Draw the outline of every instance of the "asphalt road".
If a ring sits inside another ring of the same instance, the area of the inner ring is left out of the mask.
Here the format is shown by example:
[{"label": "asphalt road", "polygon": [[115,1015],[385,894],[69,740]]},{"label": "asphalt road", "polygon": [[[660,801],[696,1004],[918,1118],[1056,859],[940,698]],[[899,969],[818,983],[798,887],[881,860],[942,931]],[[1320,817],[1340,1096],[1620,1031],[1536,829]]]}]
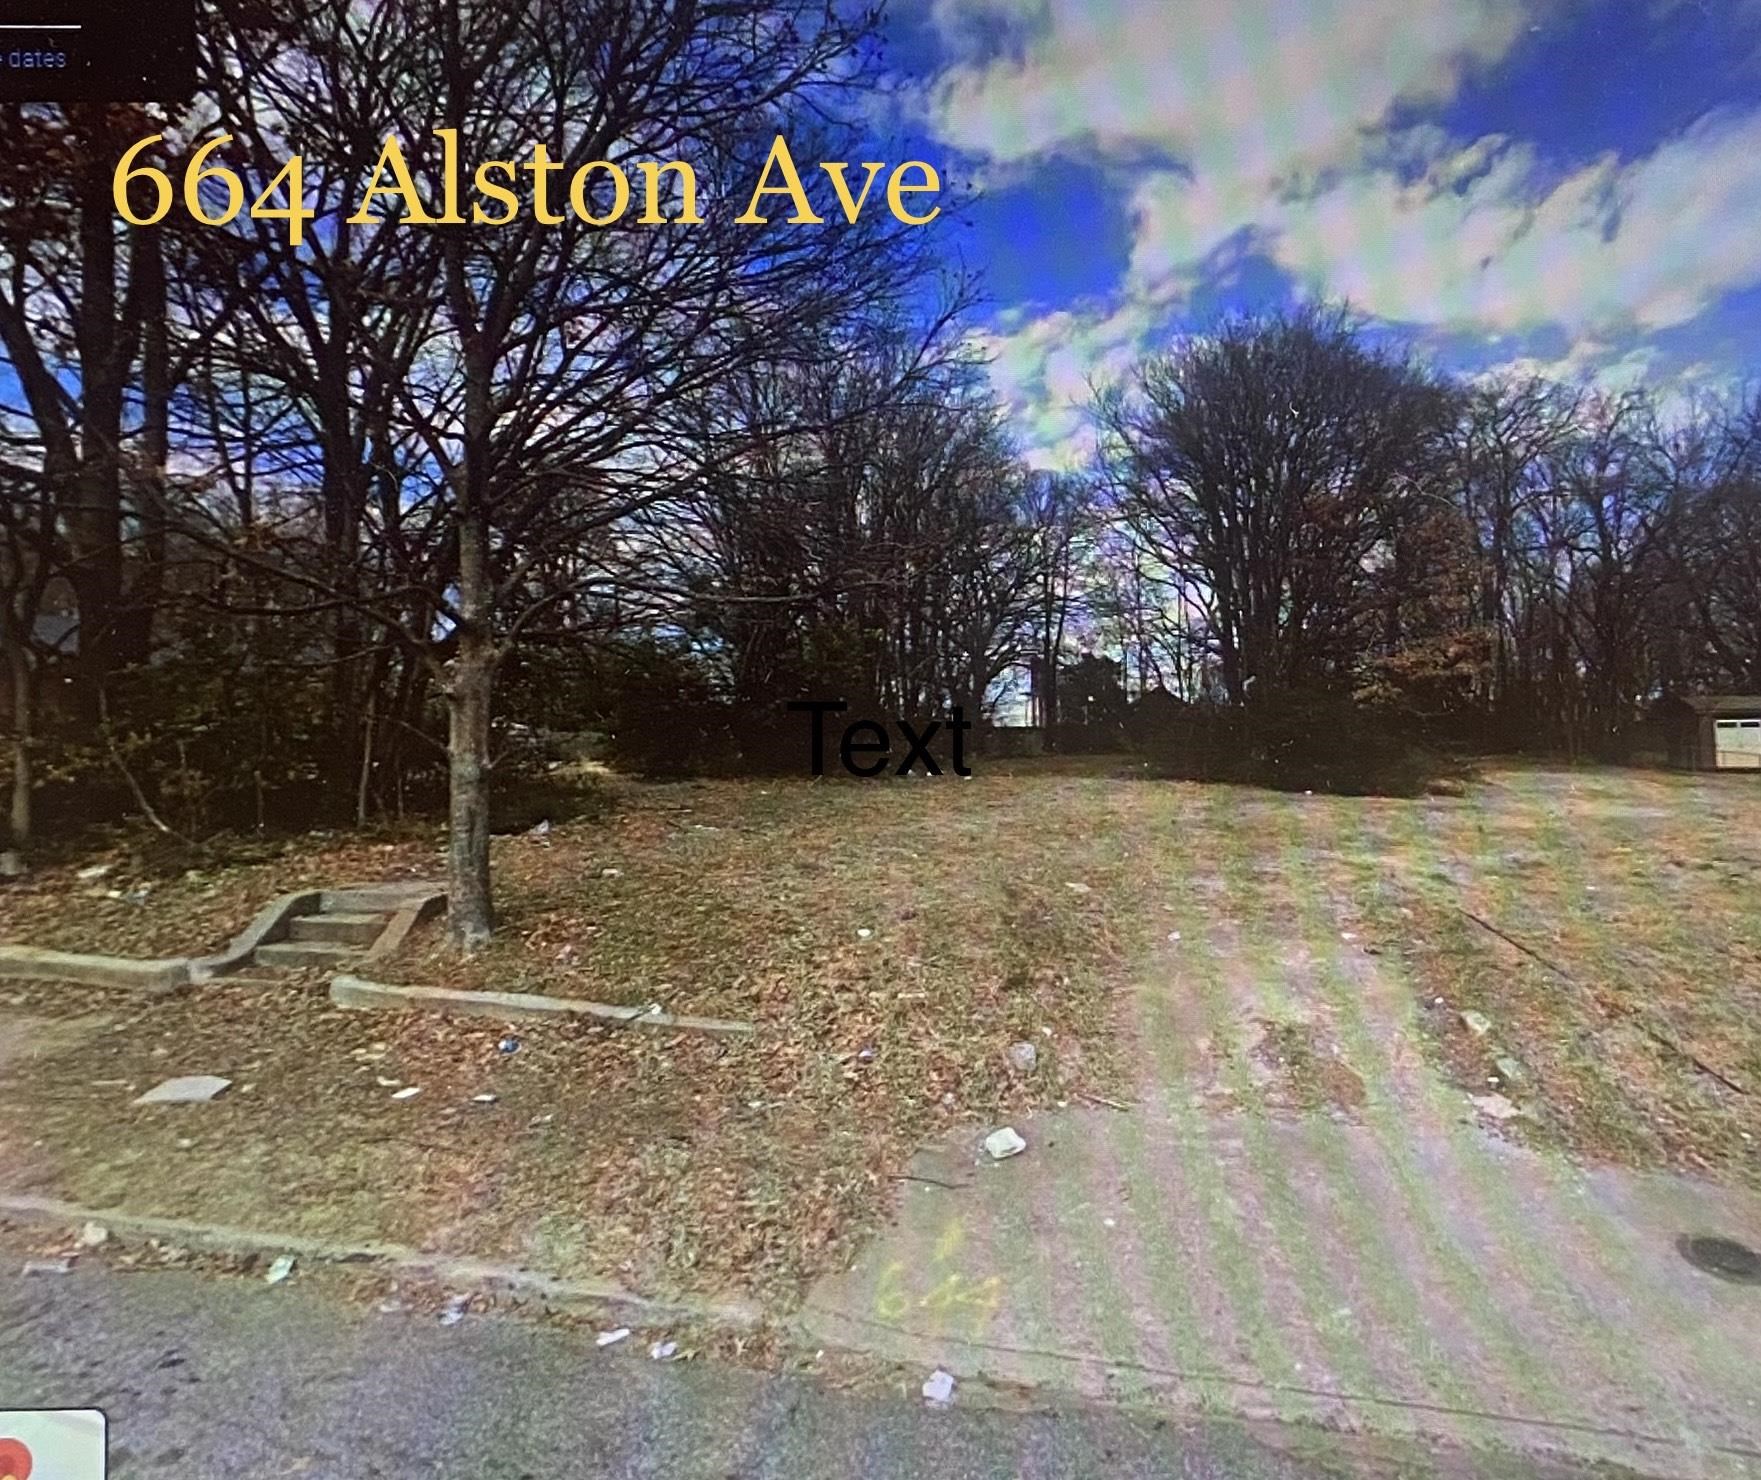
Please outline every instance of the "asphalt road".
[{"label": "asphalt road", "polygon": [[1258,1431],[1225,1421],[1195,1425],[1100,1407],[1015,1411],[962,1399],[943,1411],[891,1394],[846,1392],[805,1377],[771,1375],[705,1361],[658,1364],[640,1350],[596,1350],[590,1332],[501,1315],[472,1316],[448,1328],[429,1315],[381,1314],[296,1278],[279,1286],[179,1270],[128,1273],[90,1262],[65,1275],[22,1275],[15,1257],[0,1258],[0,1407],[99,1406],[110,1416],[111,1474],[125,1480],[273,1480],[425,1476],[549,1480],[553,1477],[938,1476],[1164,1476],[1307,1480],[1324,1476],[1538,1474],[1534,1466],[1361,1446],[1358,1441],[1308,1430]]}]

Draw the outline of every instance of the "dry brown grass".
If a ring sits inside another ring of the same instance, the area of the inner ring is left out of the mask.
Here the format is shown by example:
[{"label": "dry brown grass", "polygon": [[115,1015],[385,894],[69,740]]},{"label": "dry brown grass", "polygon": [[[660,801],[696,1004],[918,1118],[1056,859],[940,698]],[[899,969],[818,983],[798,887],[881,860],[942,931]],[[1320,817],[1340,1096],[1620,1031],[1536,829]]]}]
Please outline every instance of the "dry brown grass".
[{"label": "dry brown grass", "polygon": [[[752,1020],[760,1030],[751,1044],[552,1025],[517,1029],[518,1051],[498,1051],[504,1028],[479,1021],[338,1012],[310,993],[212,986],[163,1004],[108,1011],[106,1029],[6,1069],[0,1152],[18,1180],[85,1202],[347,1238],[373,1237],[507,1258],[566,1273],[615,1275],[643,1289],[781,1291],[845,1258],[882,1209],[915,1146],[975,1117],[1002,1116],[1109,1079],[1105,1008],[1120,954],[1113,927],[1132,895],[1122,855],[1094,818],[1105,809],[1104,780],[997,778],[972,782],[738,783],[619,788],[612,815],[496,842],[507,928],[496,948],[462,964],[435,933],[381,974],[404,980],[547,990]],[[216,1071],[238,1082],[220,1102],[189,1110],[133,1110],[127,1101],[161,1076]],[[15,1010],[67,1012],[70,990],[21,988]],[[1032,1077],[1011,1070],[1005,1050],[1024,1037],[1040,1048]],[[395,1103],[380,1078],[422,1086],[419,1098]]]},{"label": "dry brown grass", "polygon": [[[1520,769],[1496,773],[1466,801],[1435,813],[1422,837],[1384,823],[1378,835],[1404,875],[1399,896],[1383,895],[1378,923],[1413,971],[1440,1059],[1467,1085],[1484,1088],[1494,1081],[1542,1109],[1536,1133],[1583,1156],[1725,1174],[1761,1184],[1761,789],[1752,778],[1592,770],[1568,772]],[[1483,1039],[1461,1026],[1462,1008],[1480,1009],[1494,1021]],[[1515,1060],[1521,1076],[1512,1083],[1497,1067],[1498,1057]]]},{"label": "dry brown grass", "polygon": [[[1318,950],[1343,926],[1408,979],[1420,1030],[1437,1064],[1466,1091],[1504,1090],[1533,1113],[1508,1131],[1588,1158],[1717,1174],[1761,1184],[1761,787],[1754,778],[1590,768],[1493,768],[1462,798],[1397,800],[1287,797],[1241,790],[1233,807],[1199,812],[1186,828],[1189,847],[1217,860],[1229,879],[1228,909],[1246,939],[1303,932]],[[1485,1013],[1493,1030],[1478,1037],[1460,1021],[1464,1008]],[[1515,1080],[1500,1071],[1498,1059],[1514,1061]]]},{"label": "dry brown grass", "polygon": [[[52,987],[0,987],[0,1013],[41,1050],[0,1061],[0,1155],[9,1181],[83,1201],[348,1238],[382,1238],[519,1260],[563,1273],[614,1275],[641,1289],[783,1293],[848,1259],[919,1143],[1083,1090],[1118,1091],[1110,1006],[1133,974],[1157,970],[1155,946],[1185,899],[1201,900],[1236,944],[1230,968],[1281,992],[1300,989],[1277,963],[1294,947],[1326,960],[1346,932],[1403,977],[1416,1009],[1391,1031],[1422,1034],[1437,1064],[1469,1090],[1485,1090],[1500,1055],[1521,1063],[1519,1133],[1589,1156],[1761,1181],[1761,788],[1742,779],[1527,769],[1494,772],[1461,799],[1338,799],[1132,780],[1116,760],[1009,764],[962,781],[615,783],[600,815],[495,843],[506,929],[494,949],[462,963],[431,933],[379,973],[395,980],[555,992],[753,1021],[751,1044],[575,1027],[518,1028],[519,1050],[501,1053],[496,1023],[334,1012],[318,995],[219,986],[145,1007]],[[434,838],[418,835],[296,848],[209,879],[160,881],[203,928],[224,939],[269,895],[300,883],[432,870]],[[1267,1019],[1259,1050],[1271,1112],[1355,1114],[1364,1097],[1362,1045],[1314,1037],[1243,999],[1242,1021]],[[5,933],[35,943],[131,949],[103,932],[117,901],[7,894]],[[129,1098],[161,1077],[207,1070],[238,1081],[222,1101],[192,1110],[132,1110]],[[1040,1072],[1018,1076],[1004,1055],[1022,1037],[1040,1047]],[[1460,1026],[1464,1007],[1493,1020],[1483,1040]],[[422,1086],[415,1100],[394,1103],[382,1078]],[[1471,921],[1465,909],[1522,943],[1528,955]],[[189,950],[190,929],[151,949]],[[1692,1058],[1749,1088],[1732,1091]]]}]

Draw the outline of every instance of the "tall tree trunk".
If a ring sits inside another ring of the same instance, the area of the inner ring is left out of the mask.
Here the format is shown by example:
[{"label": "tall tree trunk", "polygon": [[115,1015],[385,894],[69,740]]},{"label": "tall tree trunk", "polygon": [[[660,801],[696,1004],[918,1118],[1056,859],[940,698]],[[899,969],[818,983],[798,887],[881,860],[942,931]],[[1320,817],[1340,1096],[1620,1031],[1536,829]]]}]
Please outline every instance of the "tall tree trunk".
[{"label": "tall tree trunk", "polygon": [[446,689],[449,715],[449,915],[451,938],[462,948],[475,949],[487,943],[494,930],[489,834],[490,734],[494,678],[499,660],[493,629],[494,592],[489,553],[488,454],[491,419],[488,368],[475,353],[481,341],[469,339],[463,463],[457,480],[458,618],[455,655],[448,665]]},{"label": "tall tree trunk", "polygon": [[139,525],[137,571],[125,594],[126,619],[120,623],[113,656],[121,665],[143,664],[151,653],[154,622],[162,595],[168,548],[167,484],[170,449],[170,405],[173,393],[167,292],[161,228],[136,228],[132,240],[130,292],[139,304],[142,412],[139,473],[132,501]]},{"label": "tall tree trunk", "polygon": [[34,781],[32,748],[34,743],[35,695],[28,655],[9,621],[5,625],[6,665],[10,673],[12,692],[12,779],[6,848],[0,854],[0,876],[15,877],[25,872],[34,829]]},{"label": "tall tree trunk", "polygon": [[495,665],[493,654],[480,634],[461,634],[458,653],[448,666],[447,696],[449,717],[449,923],[452,939],[461,947],[473,950],[487,943],[495,927],[490,872],[489,789],[490,723]]},{"label": "tall tree trunk", "polygon": [[78,604],[80,697],[87,718],[95,718],[102,689],[114,664],[123,582],[120,457],[125,371],[117,301],[117,261],[112,176],[118,154],[102,107],[82,111],[77,186],[80,216],[80,298],[74,327],[80,366],[79,462],[65,516],[70,558],[67,574]]},{"label": "tall tree trunk", "polygon": [[[491,372],[479,334],[466,333],[466,386],[463,425],[463,457],[455,478],[458,563],[458,617],[455,654],[447,666],[446,689],[449,713],[449,916],[451,937],[461,948],[474,949],[486,944],[495,928],[490,871],[489,814],[490,732],[494,678],[500,657],[493,628],[495,596],[490,559],[490,436],[492,427]],[[469,299],[456,258],[451,262],[454,303],[462,309]],[[465,312],[458,312],[460,323],[471,322]]]}]

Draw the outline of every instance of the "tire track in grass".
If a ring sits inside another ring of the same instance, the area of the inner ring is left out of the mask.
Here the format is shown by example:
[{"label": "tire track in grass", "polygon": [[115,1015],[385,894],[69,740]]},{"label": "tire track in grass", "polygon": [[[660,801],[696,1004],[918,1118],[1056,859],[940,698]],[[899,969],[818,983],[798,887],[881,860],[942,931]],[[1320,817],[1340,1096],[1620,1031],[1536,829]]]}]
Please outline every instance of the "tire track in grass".
[{"label": "tire track in grass", "polygon": [[[1071,1175],[1058,1181],[1057,1214],[1067,1244],[1079,1253],[1078,1301],[1093,1348],[1106,1362],[1100,1395],[1116,1398],[1138,1396],[1159,1384],[1142,1376],[1140,1370],[1169,1369],[1179,1364],[1143,1294],[1146,1286],[1142,1241],[1132,1236],[1137,1210],[1134,1199],[1118,1197],[1128,1175],[1138,1187],[1154,1185],[1138,1175],[1142,1165],[1117,1139],[1124,1127],[1108,1121],[1092,1136],[1067,1123],[1064,1134]],[[1142,866],[1145,839],[1123,820],[1117,783],[1090,786],[1081,800],[1094,814],[1110,818],[1112,825],[1097,829],[1088,839],[1096,853],[1095,870],[1106,882],[1099,896],[1108,915],[1115,997],[1134,992],[1133,986],[1116,978],[1134,973],[1141,954],[1145,887]],[[1116,1213],[1109,1228],[1100,1209],[1132,1201],[1132,1216],[1122,1229]]]},{"label": "tire track in grass", "polygon": [[[1564,1394],[1507,1321],[1479,1298],[1460,1248],[1437,1218],[1438,1178],[1418,1162],[1412,1133],[1416,1119],[1426,1132],[1456,1141],[1446,1128],[1457,1121],[1441,1104],[1423,1104],[1436,1085],[1426,1072],[1408,1073],[1393,1050],[1410,1026],[1406,996],[1381,990],[1375,971],[1342,969],[1341,913],[1320,871],[1303,867],[1309,886],[1296,893],[1294,918],[1301,939],[1318,944],[1310,981],[1336,1028],[1347,1060],[1361,1068],[1368,1082],[1362,1122],[1376,1153],[1356,1168],[1347,1162],[1341,1141],[1327,1158],[1331,1203],[1349,1222],[1354,1246],[1392,1277],[1366,1285],[1379,1316],[1400,1332],[1403,1346],[1429,1356],[1422,1369],[1427,1395],[1440,1394],[1455,1409],[1520,1413],[1526,1405],[1509,1399],[1528,1395],[1550,1414],[1564,1411]],[[1338,812],[1360,819],[1371,802],[1316,800],[1308,814],[1293,798],[1275,830],[1288,865],[1298,865],[1314,850],[1307,837],[1317,823],[1339,823]],[[1508,1378],[1496,1399],[1472,1392],[1460,1377],[1464,1355],[1474,1352]],[[1463,1414],[1457,1421],[1458,1437],[1467,1442],[1492,1442],[1498,1427]],[[1430,1336],[1426,1296],[1434,1291],[1442,1296],[1435,1313],[1447,1326],[1452,1344],[1439,1351]],[[1491,1190],[1482,1180],[1473,1190],[1482,1200]]]},{"label": "tire track in grass", "polygon": [[[1451,1219],[1447,1227],[1436,1218],[1434,1198],[1424,1195],[1427,1177],[1405,1153],[1394,1162],[1406,1200],[1419,1214],[1418,1224],[1436,1271],[1528,1391],[1544,1395],[1545,1405],[1559,1412],[1563,1399],[1556,1370],[1531,1356],[1532,1334],[1565,1326],[1583,1335],[1572,1355],[1575,1370],[1589,1366],[1602,1389],[1631,1392],[1635,1384],[1648,1395],[1646,1429],[1675,1428],[1678,1409],[1648,1370],[1642,1375],[1607,1359],[1608,1348],[1600,1338],[1603,1318],[1568,1277],[1552,1251],[1572,1249],[1575,1242],[1553,1214],[1573,1194],[1569,1167],[1562,1176],[1549,1158],[1536,1157],[1531,1164],[1543,1179],[1543,1197],[1519,1197],[1488,1149],[1479,1129],[1462,1121],[1453,1089],[1435,1075],[1419,1078],[1420,1094],[1405,1107],[1403,1119],[1417,1118],[1450,1158],[1443,1186],[1465,1190],[1468,1196],[1450,1201]],[[1392,847],[1416,850],[1434,868],[1450,861],[1438,850],[1438,830],[1431,826],[1400,828],[1404,812],[1391,813]],[[1417,998],[1410,986],[1397,995],[1384,990],[1379,971],[1359,969],[1375,995],[1409,1018]],[[1407,1143],[1405,1127],[1384,1126],[1383,1140],[1391,1149]],[[1355,813],[1346,825],[1351,832],[1364,836],[1362,815]],[[1475,1278],[1475,1270],[1490,1266],[1494,1278]],[[1493,1306],[1481,1291],[1496,1290],[1500,1304]],[[1341,996],[1349,1004],[1360,995],[1347,989]]]},{"label": "tire track in grass", "polygon": [[[1198,1193],[1210,1229],[1210,1244],[1233,1324],[1257,1374],[1283,1392],[1272,1394],[1275,1417],[1306,1417],[1315,1400],[1294,1390],[1317,1388],[1312,1373],[1339,1365],[1350,1353],[1329,1350],[1319,1322],[1292,1324],[1283,1313],[1313,1300],[1302,1279],[1303,1247],[1284,1169],[1259,1116],[1249,1110],[1221,1118],[1171,1102],[1165,1108],[1183,1125],[1174,1142],[1181,1155],[1183,1182]],[[1238,927],[1223,899],[1204,909],[1204,940],[1182,941],[1182,965],[1206,948],[1208,958],[1194,963],[1192,1020],[1215,1047],[1231,1043],[1235,1018],[1252,995],[1239,970]],[[1202,796],[1203,834],[1233,843],[1240,806],[1239,792],[1217,789]],[[1245,1066],[1232,1053],[1219,1060],[1225,1087],[1243,1102],[1252,1096]],[[1233,1170],[1220,1167],[1216,1156],[1226,1130],[1239,1132],[1242,1157]],[[1162,1083],[1179,1083],[1179,1066],[1168,1059],[1166,1034],[1158,1036],[1157,1077]],[[1223,893],[1243,868],[1238,849],[1220,847]]]},{"label": "tire track in grass", "polygon": [[[1418,1306],[1409,1289],[1404,1301],[1391,1292],[1388,1276],[1396,1268],[1390,1238],[1374,1218],[1339,1134],[1311,1136],[1317,1174],[1310,1183],[1344,1235],[1343,1246],[1322,1250],[1300,1235],[1299,1271],[1309,1327],[1329,1333],[1328,1350],[1345,1390],[1366,1395],[1393,1392],[1454,1408],[1468,1408],[1467,1394],[1439,1353],[1433,1352],[1414,1318]],[[1239,955],[1263,1015],[1288,1020],[1299,1018],[1297,996],[1285,987],[1286,964],[1268,934],[1275,920],[1302,922],[1310,934],[1318,929],[1313,869],[1287,833],[1295,799],[1256,798],[1253,821],[1272,825],[1229,829],[1219,850],[1233,874],[1243,922]],[[1358,1299],[1367,1297],[1380,1325],[1399,1333],[1392,1360],[1416,1362],[1420,1368],[1420,1393],[1411,1394],[1409,1371],[1381,1372],[1369,1346],[1334,1321],[1338,1305],[1334,1275],[1341,1253],[1382,1276],[1360,1282]],[[1252,861],[1269,849],[1281,860],[1276,883],[1279,912],[1267,909]],[[1288,1224],[1301,1227],[1311,1221],[1313,1209],[1305,1204],[1292,1178],[1284,1177]],[[1447,1414],[1444,1426],[1458,1431],[1463,1420]],[[1283,1164],[1280,1148],[1269,1147],[1265,1154]],[[1304,931],[1298,930],[1295,944],[1305,949]]]},{"label": "tire track in grass", "polygon": [[[1189,1053],[1194,1001],[1205,990],[1189,980],[1191,955],[1169,953],[1154,939],[1168,918],[1159,896],[1170,888],[1162,863],[1169,850],[1159,806],[1165,802],[1181,814],[1198,805],[1189,793],[1162,790],[1145,781],[1114,791],[1113,829],[1130,840],[1136,867],[1135,923],[1124,1012],[1136,1062],[1139,1108],[1109,1121],[1107,1165],[1130,1175],[1134,1192],[1129,1221],[1119,1238],[1123,1278],[1145,1345],[1160,1353],[1163,1369],[1186,1374],[1201,1408],[1215,1406],[1214,1386],[1236,1383],[1243,1369],[1217,1366],[1214,1348],[1220,1336],[1228,1348],[1264,1343],[1236,1332],[1242,1301],[1217,1298],[1224,1287],[1241,1284],[1228,1269],[1216,1269],[1217,1255],[1232,1245],[1211,1214],[1223,1202],[1212,1159],[1203,1152],[1204,1128],[1183,1091],[1196,1067]],[[1201,1243],[1191,1213],[1202,1210],[1217,1235]],[[1251,1379],[1264,1364],[1256,1360],[1245,1369]]]},{"label": "tire track in grass", "polygon": [[[1646,1384],[1666,1402],[1672,1422],[1688,1441],[1697,1443],[1697,1432],[1687,1420],[1706,1391],[1723,1391],[1732,1405],[1754,1409],[1747,1388],[1730,1385],[1731,1355],[1716,1344],[1721,1339],[1706,1323],[1693,1321],[1688,1305],[1659,1297],[1657,1285],[1641,1273],[1648,1260],[1678,1258],[1673,1248],[1651,1248],[1635,1243],[1628,1230],[1580,1196],[1582,1173],[1568,1161],[1556,1155],[1543,1157],[1538,1164],[1552,1197],[1536,1205],[1549,1215],[1538,1246],[1545,1250],[1570,1250],[1605,1286],[1621,1291],[1632,1313],[1622,1345],[1629,1351],[1652,1350],[1666,1337],[1680,1366],[1666,1378],[1660,1363],[1645,1363]],[[1590,818],[1569,816],[1565,807],[1538,806],[1537,835],[1544,855],[1560,872],[1568,900],[1594,892],[1587,885],[1587,866],[1606,851],[1607,838],[1597,836]],[[1594,1300],[1562,1263],[1544,1255],[1542,1262],[1557,1288],[1592,1325],[1610,1321],[1605,1305]],[[1529,923],[1521,907],[1525,899],[1512,880],[1497,879],[1495,889],[1499,918],[1518,920],[1517,932],[1526,933]],[[1582,1216],[1567,1226],[1552,1216],[1556,1209],[1575,1204],[1582,1207]]]}]

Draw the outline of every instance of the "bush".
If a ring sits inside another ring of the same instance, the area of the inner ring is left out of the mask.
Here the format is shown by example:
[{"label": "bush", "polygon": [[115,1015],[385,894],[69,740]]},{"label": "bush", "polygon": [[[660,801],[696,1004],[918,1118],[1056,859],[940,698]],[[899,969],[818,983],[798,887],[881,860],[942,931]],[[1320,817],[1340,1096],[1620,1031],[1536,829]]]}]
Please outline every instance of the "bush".
[{"label": "bush", "polygon": [[1411,739],[1394,720],[1336,690],[1311,689],[1266,693],[1243,706],[1193,705],[1172,713],[1147,733],[1140,730],[1137,740],[1155,774],[1186,779],[1242,782],[1289,790],[1349,794],[1417,795],[1425,791],[1442,769],[1440,758]]},{"label": "bush", "polygon": [[716,692],[709,676],[690,653],[656,643],[624,648],[606,665],[608,728],[606,752],[614,765],[652,776],[680,776],[729,768],[737,754],[729,706]]}]

